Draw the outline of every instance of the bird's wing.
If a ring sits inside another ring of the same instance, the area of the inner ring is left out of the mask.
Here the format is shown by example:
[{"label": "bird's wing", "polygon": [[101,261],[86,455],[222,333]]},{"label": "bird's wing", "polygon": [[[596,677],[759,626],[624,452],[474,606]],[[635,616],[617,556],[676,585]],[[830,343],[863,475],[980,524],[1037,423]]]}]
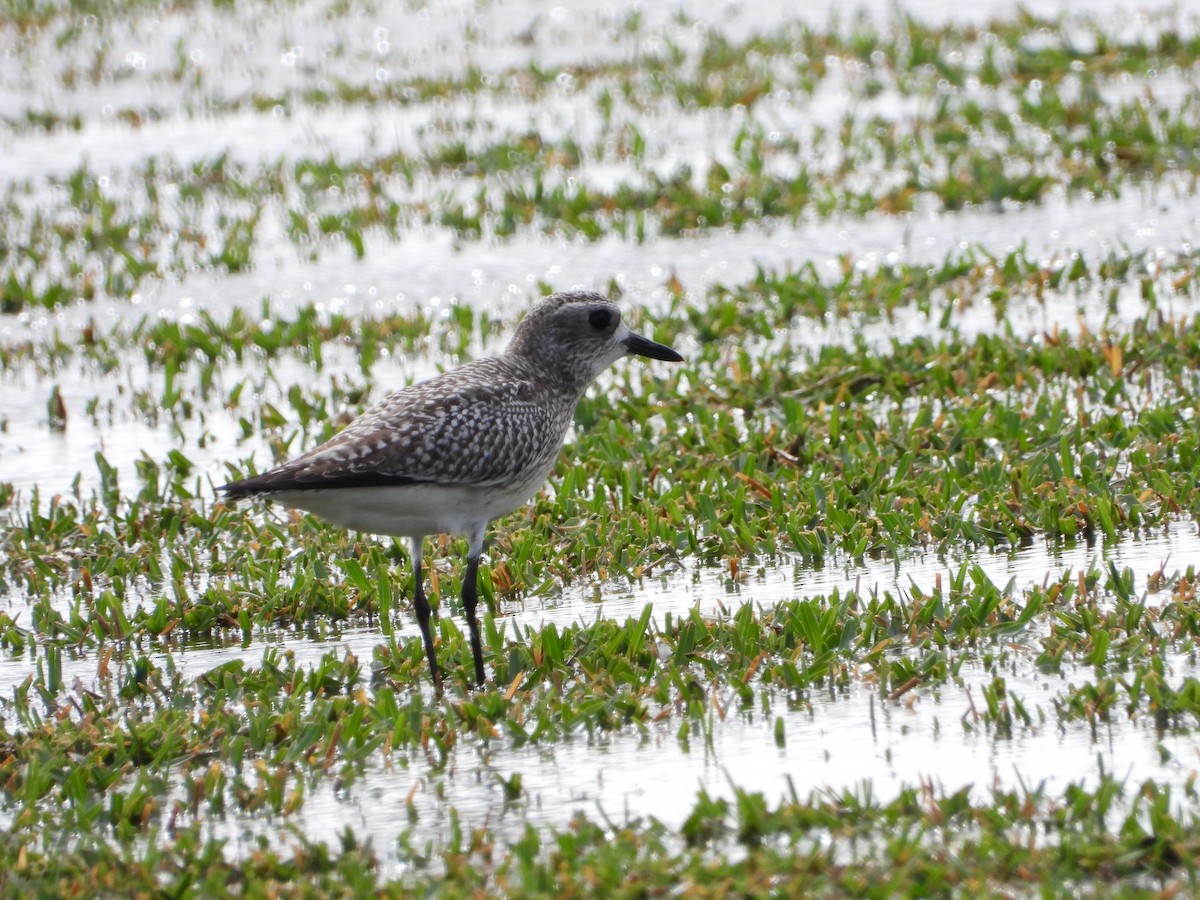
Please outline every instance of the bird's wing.
[{"label": "bird's wing", "polygon": [[231,499],[268,491],[380,486],[426,483],[484,486],[506,482],[522,471],[531,458],[543,458],[561,441],[563,429],[546,408],[532,401],[535,391],[529,381],[509,378],[490,380],[468,366],[388,396],[322,445],[267,472],[223,487]]}]

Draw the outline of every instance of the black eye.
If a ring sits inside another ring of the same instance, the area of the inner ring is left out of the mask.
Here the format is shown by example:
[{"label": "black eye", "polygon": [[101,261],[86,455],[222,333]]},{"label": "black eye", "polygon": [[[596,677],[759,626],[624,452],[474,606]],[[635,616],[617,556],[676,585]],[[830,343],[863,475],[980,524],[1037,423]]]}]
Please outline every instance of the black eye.
[{"label": "black eye", "polygon": [[589,322],[594,329],[598,331],[604,331],[610,326],[611,320],[611,314],[608,310],[596,309],[589,314]]}]

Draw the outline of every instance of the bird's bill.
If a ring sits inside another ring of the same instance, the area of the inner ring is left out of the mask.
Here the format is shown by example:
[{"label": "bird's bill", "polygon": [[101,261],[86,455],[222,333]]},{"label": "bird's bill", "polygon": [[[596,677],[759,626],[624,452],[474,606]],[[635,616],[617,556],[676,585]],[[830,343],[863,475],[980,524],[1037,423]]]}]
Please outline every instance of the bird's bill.
[{"label": "bird's bill", "polygon": [[683,357],[671,348],[635,333],[630,333],[623,341],[628,353],[658,360],[673,362],[683,361]]}]

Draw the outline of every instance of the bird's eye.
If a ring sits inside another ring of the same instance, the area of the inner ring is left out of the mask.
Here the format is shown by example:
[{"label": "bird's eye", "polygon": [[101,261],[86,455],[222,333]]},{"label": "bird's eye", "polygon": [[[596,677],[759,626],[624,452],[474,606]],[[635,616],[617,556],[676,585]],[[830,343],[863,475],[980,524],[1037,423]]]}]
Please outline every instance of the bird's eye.
[{"label": "bird's eye", "polygon": [[589,315],[589,322],[594,329],[598,331],[604,331],[610,326],[611,320],[611,315],[609,311],[601,309],[595,309]]}]

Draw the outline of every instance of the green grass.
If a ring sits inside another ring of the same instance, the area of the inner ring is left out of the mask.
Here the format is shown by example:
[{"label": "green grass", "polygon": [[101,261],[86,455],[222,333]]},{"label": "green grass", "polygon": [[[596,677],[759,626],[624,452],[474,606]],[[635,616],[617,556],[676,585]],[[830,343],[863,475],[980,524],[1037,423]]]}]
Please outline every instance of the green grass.
[{"label": "green grass", "polygon": [[[947,592],[906,603],[891,597],[837,597],[790,601],[757,613],[749,604],[729,618],[706,619],[694,613],[656,627],[650,618],[528,630],[501,643],[489,633],[490,652],[526,676],[518,690],[474,692],[460,679],[433,705],[412,687],[420,678],[421,651],[414,640],[402,659],[380,658],[371,679],[354,656],[329,652],[315,665],[300,668],[286,655],[267,649],[257,667],[232,662],[185,681],[135,650],[108,653],[95,689],[75,697],[39,674],[15,694],[25,712],[18,733],[0,732],[0,783],[22,809],[0,848],[12,889],[51,877],[62,885],[162,878],[175,889],[201,891],[216,878],[237,877],[203,824],[230,815],[287,822],[325,779],[348,791],[382,756],[394,765],[427,767],[436,774],[457,748],[478,744],[557,743],[572,733],[658,727],[665,711],[680,722],[679,744],[702,738],[712,713],[710,681],[740,693],[741,714],[761,703],[764,717],[794,691],[858,681],[885,698],[900,680],[919,679],[919,692],[956,678],[955,651],[995,647],[994,672],[1009,668],[1002,649],[1023,632],[1043,632],[1046,615],[1033,594],[1017,599],[965,571]],[[892,801],[876,800],[868,787],[778,800],[735,789],[731,800],[701,795],[677,832],[650,818],[613,825],[576,818],[567,829],[529,830],[498,856],[485,829],[433,842],[416,813],[396,843],[401,863],[414,869],[391,889],[422,890],[450,876],[447,889],[625,891],[714,879],[728,891],[781,889],[888,896],[896,892],[935,893],[979,884],[995,891],[1045,883],[1066,891],[1097,877],[1194,887],[1194,792],[1104,778],[1094,787],[996,789],[986,800],[963,791],[908,788]],[[301,842],[301,853],[281,853],[265,845],[237,868],[250,883],[291,878],[331,887],[340,880],[385,887],[372,853],[348,828],[338,847]],[[982,726],[1004,741],[1031,715],[998,674],[982,699]],[[1149,709],[1162,709],[1160,728],[1188,735],[1200,713],[1193,681],[1167,708],[1151,688]],[[1086,609],[1066,578],[1052,591],[1054,609]],[[466,660],[465,638],[443,626],[444,648]],[[1094,599],[1104,594],[1096,573],[1080,580]],[[910,645],[917,656],[890,658],[884,647]],[[1187,641],[1195,641],[1194,613],[1188,610]],[[173,778],[183,787],[174,800],[165,793]],[[40,693],[46,714],[29,702]]]},{"label": "green grass", "polygon": [[[531,829],[499,860],[486,832],[456,833],[452,845],[432,855],[422,850],[418,828],[401,838],[404,861],[415,873],[408,879],[380,879],[373,849],[358,843],[348,828],[338,847],[303,843],[285,854],[265,846],[235,865],[223,857],[221,841],[204,838],[199,827],[182,827],[154,842],[146,857],[128,860],[106,843],[89,852],[7,854],[8,887],[15,892],[38,890],[51,878],[61,892],[168,893],[178,894],[312,892],[327,896],[356,896],[376,890],[395,896],[428,890],[452,897],[519,893],[525,896],[641,896],[684,889],[698,896],[742,896],[772,893],[872,897],[1089,891],[1100,881],[1121,883],[1128,896],[1154,896],[1195,889],[1196,819],[1171,812],[1176,796],[1152,783],[1133,785],[1107,778],[1094,790],[1072,785],[1060,796],[1050,796],[1041,788],[995,792],[983,803],[961,793],[911,789],[888,803],[855,791],[770,802],[760,794],[738,792],[732,802],[702,794],[679,835],[652,819],[615,827],[580,816],[567,828],[542,835]],[[1131,801],[1133,811],[1105,824],[1120,801]]]},{"label": "green grass", "polygon": [[[963,663],[989,674],[962,729],[1002,740],[1045,727],[1100,729],[1147,721],[1172,734],[1190,735],[1200,719],[1200,688],[1168,670],[1163,658],[1192,659],[1198,634],[1192,569],[1139,583],[1133,572],[1088,570],[1039,587],[999,586],[969,565],[931,592],[829,594],[712,616],[691,613],[531,628],[488,620],[483,637],[495,688],[475,693],[466,680],[466,638],[451,618],[439,620],[440,651],[450,676],[445,699],[428,698],[420,643],[381,636],[371,662],[334,650],[308,666],[273,648],[183,679],[169,661],[186,647],[253,647],[277,634],[324,634],[407,615],[409,571],[395,550],[304,519],[219,504],[182,447],[163,460],[143,459],[132,485],[100,454],[98,490],[69,499],[12,498],[0,588],[26,605],[0,619],[0,647],[30,662],[31,674],[5,703],[0,780],[15,821],[8,848],[15,867],[82,879],[89,865],[116,866],[117,847],[153,846],[180,880],[199,879],[216,847],[200,823],[228,814],[286,822],[328,778],[349,789],[383,757],[438,772],[475,742],[511,748],[667,728],[679,753],[707,745],[722,695],[735,698],[739,715],[809,702],[819,694],[869,690],[883,703],[966,685]],[[814,350],[775,339],[797,321],[829,314],[802,278],[759,275],[746,286],[715,289],[706,309],[657,326],[656,337],[692,343],[688,363],[666,375],[633,365],[614,369],[614,386],[581,404],[579,433],[552,493],[496,527],[484,592],[492,603],[555,591],[584,577],[635,584],[680,559],[721,567],[904,556],[923,545],[951,557],[969,547],[1018,548],[1033,537],[1069,548],[1078,539],[1110,541],[1200,515],[1191,379],[1200,349],[1196,322],[1162,319],[1156,293],[1130,328],[1019,339],[1008,333],[930,338]],[[193,402],[252,415],[259,401],[222,390],[223,375],[293,354],[320,368],[339,345],[455,348],[461,335],[497,327],[486,320],[327,319],[305,310],[264,330],[245,316],[132,326],[148,367],[205,385]],[[811,870],[785,866],[778,830],[829,814],[821,796],[782,804],[746,794],[747,810],[704,798],[674,839],[661,823],[633,822],[620,833],[644,850],[647,882],[695,877],[699,848],[731,840],[756,848],[723,873],[737,885],[768,877],[816,891],[850,890],[865,874],[818,853]],[[865,843],[879,842],[900,816],[910,837],[894,851],[912,862],[879,883],[948,886],[975,878],[1010,887],[1050,864],[1043,850],[1014,865],[990,809],[947,797],[984,836],[976,871],[939,838],[923,842],[930,807],[883,804],[864,813]],[[920,316],[929,290],[1028,291],[1035,284],[1104,286],[1116,260],[1055,277],[1014,259],[1003,266],[960,258],[938,268],[855,275],[821,294],[842,315],[895,316],[917,283]],[[1087,860],[1052,871],[1065,886],[1096,872],[1150,871],[1187,880],[1187,826],[1170,819],[1163,838],[1123,804],[1126,826],[1084,830]],[[472,884],[543,884],[548,849],[590,834],[582,822],[569,831],[536,832],[484,860],[450,840],[405,851],[454,871],[456,891]],[[319,844],[297,857],[261,851],[262,877],[363,878],[375,884],[371,852],[348,833],[341,851]],[[84,345],[24,346],[9,365],[65,373],[118,360],[125,338],[96,331]],[[291,406],[255,426],[281,435],[280,454],[328,434],[328,402],[280,384]],[[594,864],[560,876],[612,884],[630,847],[583,843]],[[1071,677],[1048,698],[1022,696],[1007,684],[1015,662]],[[101,660],[94,686],[79,696],[62,672],[72,659]],[[115,843],[49,845],[38,835],[112,833]],[[1171,792],[1111,784],[1106,790],[1171,806]],[[1079,801],[1083,789],[1037,797],[1055,816]],[[456,609],[457,568],[440,577],[441,603]],[[1133,259],[1120,261],[1121,278],[1152,277]],[[1154,277],[1189,292],[1191,283],[1168,271]],[[769,339],[758,353],[736,348],[754,335]],[[176,822],[174,837],[160,836],[165,817]],[[434,554],[461,557],[453,543]]]},{"label": "green grass", "polygon": [[[669,47],[662,58],[574,71],[571,90],[578,102],[599,93],[605,114],[594,136],[553,138],[475,118],[422,135],[417,151],[368,152],[357,158],[305,156],[239,162],[225,153],[185,165],[168,156],[151,156],[128,171],[100,174],[87,167],[8,185],[0,219],[0,312],[54,307],[94,298],[128,300],[151,282],[206,268],[237,274],[253,266],[265,214],[299,251],[314,259],[343,246],[362,259],[378,236],[396,240],[411,229],[438,225],[465,239],[506,239],[530,233],[596,240],[610,235],[636,241],[823,218],[1031,204],[1052,196],[1105,198],[1165,177],[1191,191],[1198,173],[1199,107],[1193,92],[1112,99],[1124,76],[1196,71],[1200,45],[1166,30],[1142,42],[1118,43],[1086,22],[1073,25],[1026,16],[1018,23],[994,23],[990,30],[930,29],[910,19],[897,23],[900,37],[857,23],[846,31],[817,34],[800,26],[733,46],[716,34],[697,55]],[[850,79],[849,92],[867,102],[886,91],[921,100],[911,114],[869,111],[796,133],[778,128],[771,113],[760,119],[756,104],[780,91],[811,95],[836,59],[868,67],[865,75]],[[429,103],[433,98],[482,94],[500,102],[528,104],[558,86],[557,73],[513,72],[430,85],[394,84],[395,96],[335,98],[330,103]],[[705,162],[666,164],[654,117],[676,118],[711,106],[721,110],[729,142]],[[588,181],[594,166],[624,169],[615,185],[599,189]],[[257,101],[258,107],[321,105],[321,96]],[[1041,29],[1037,50],[1027,47],[1029,29]],[[30,206],[33,191],[57,198]],[[960,90],[977,82],[988,90]]]},{"label": "green grass", "polygon": [[[1191,186],[1197,174],[1197,103],[1190,93],[1178,104],[1158,105],[1144,98],[1113,104],[1097,93],[1064,102],[1049,85],[1020,114],[1028,121],[1018,126],[1005,108],[963,110],[950,100],[907,123],[861,117],[836,130],[817,127],[808,141],[772,132],[751,120],[738,129],[729,149],[730,161],[663,172],[649,160],[632,159],[632,173],[615,187],[599,190],[586,184],[587,164],[629,165],[605,133],[585,152],[572,139],[558,145],[521,136],[468,149],[458,141],[413,155],[398,152],[346,163],[332,158],[280,160],[267,166],[235,162],[223,156],[186,166],[154,156],[139,169],[113,179],[83,168],[40,184],[62,198],[60,205],[33,210],[10,185],[0,237],[0,262],[7,272],[0,288],[0,311],[11,312],[106,297],[128,300],[147,283],[206,267],[237,274],[253,265],[264,206],[287,204],[286,221],[278,223],[296,248],[313,259],[339,246],[365,257],[372,234],[396,239],[414,227],[441,225],[461,237],[502,239],[530,232],[593,240],[612,235],[637,241],[825,217],[909,212],[932,205],[945,210],[1036,202],[1053,193],[1091,197],[1119,196],[1126,186],[1168,176]],[[401,202],[395,196],[412,193],[419,176],[477,182],[477,188]],[[966,116],[974,124],[953,134],[945,126]],[[214,223],[205,212],[214,205],[224,210]],[[809,161],[837,157],[833,168]]]},{"label": "green grass", "polygon": [[[0,452],[36,439],[97,437],[94,459],[56,494],[0,471],[0,803],[0,893],[7,895],[646,895],[987,896],[1115,891],[1132,897],[1195,894],[1198,809],[1190,746],[1200,726],[1195,565],[1184,558],[1126,566],[1113,554],[1140,539],[1189,535],[1200,518],[1195,251],[1082,247],[1046,258],[1023,249],[968,246],[931,263],[846,256],[832,269],[801,259],[699,286],[664,275],[668,297],[650,314],[623,298],[637,327],[685,352],[676,368],[621,362],[584,401],[550,489],[494,526],[482,583],[487,687],[473,688],[459,606],[461,541],[434,541],[427,548],[447,690],[435,697],[411,618],[412,571],[402,549],[301,516],[219,501],[213,486],[304,450],[396,384],[399,357],[428,372],[501,347],[516,318],[452,303],[448,312],[341,314],[268,296],[187,317],[130,314],[147,289],[200,272],[226,287],[257,271],[265,254],[349,268],[368,254],[402,252],[410,230],[450,232],[463,247],[492,249],[520,239],[662,243],[665,254],[688,253],[690,237],[931,212],[994,214],[1060,197],[1079,205],[1144,189],[1164,203],[1191,203],[1197,172],[1197,98],[1169,84],[1194,80],[1200,43],[1162,19],[1135,38],[1025,12],[982,28],[852,20],[822,30],[796,24],[735,40],[712,28],[696,43],[685,15],[653,35],[637,15],[616,26],[617,59],[556,70],[533,64],[385,81],[306,72],[285,88],[225,94],[182,42],[142,102],[112,110],[130,129],[179,116],[443,108],[406,148],[243,161],[227,153],[185,164],[164,155],[6,181],[0,234],[0,386],[39,400],[38,421],[0,411]],[[522,760],[554,767],[583,749],[602,778],[610,750],[722,767],[729,790],[699,787],[657,818],[595,804],[567,819],[544,813]],[[0,23],[58,44],[45,78],[66,96],[137,80],[89,31],[143,23],[143,7],[8,3]],[[750,735],[788,767],[797,749],[819,751],[836,712],[859,712],[864,742],[882,720],[881,770],[829,789],[750,790],[722,739]],[[1051,734],[1082,746],[1078,770],[1046,782],[876,784],[909,734],[953,755],[961,745],[1020,754]],[[11,141],[93,127],[88,115],[31,99],[0,126]],[[906,571],[919,557],[938,564],[935,580],[809,590],[803,578],[824,571]],[[845,99],[846,116],[791,131],[778,125],[783,91],[798,110],[832,91]],[[542,134],[522,112],[557,102],[585,108],[590,127]],[[1159,777],[1108,773],[1105,747],[1149,746]],[[148,426],[171,448],[125,459],[105,438]],[[1046,557],[1046,576],[994,582],[985,563]],[[382,803],[390,826],[320,829],[325,818]],[[709,143],[676,164],[666,122],[701,128]],[[589,589],[634,611],[599,616],[579,598]],[[694,582],[719,585],[724,602],[679,603]],[[75,305],[77,318],[38,324],[39,314]],[[1053,556],[1086,550],[1085,564],[1057,568]],[[786,582],[785,597],[763,601],[758,585]],[[485,112],[491,105],[519,110],[501,126]],[[211,16],[236,23],[238,10],[216,3]],[[194,15],[189,3],[153,15]]]}]

